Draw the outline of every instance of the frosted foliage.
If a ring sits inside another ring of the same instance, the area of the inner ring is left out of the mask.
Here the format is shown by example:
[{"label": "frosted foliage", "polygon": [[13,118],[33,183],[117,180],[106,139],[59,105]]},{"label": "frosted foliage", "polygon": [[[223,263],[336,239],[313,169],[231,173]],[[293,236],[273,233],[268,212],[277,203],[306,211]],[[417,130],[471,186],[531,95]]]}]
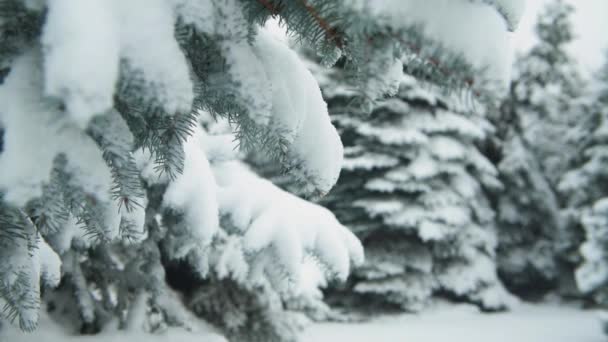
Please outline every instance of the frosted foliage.
[{"label": "frosted foliage", "polygon": [[251,117],[257,123],[266,125],[271,117],[272,103],[272,92],[273,86],[268,79],[266,75],[266,71],[262,63],[254,53],[253,49],[243,37],[239,42],[228,42],[224,44],[225,53],[229,67],[228,72],[238,85],[237,89],[244,103],[247,107]]},{"label": "frosted foliage", "polygon": [[[290,143],[292,143],[308,113],[309,103],[305,98],[289,95],[303,94],[307,93],[306,84],[303,80],[303,75],[307,70],[296,67],[301,63],[297,55],[281,42],[263,31],[260,31],[253,46],[253,50],[256,56],[262,63],[268,78],[272,84],[272,120],[271,124],[275,129],[283,131],[284,138]],[[284,77],[289,74],[292,77]]]},{"label": "frosted foliage", "polygon": [[216,270],[217,275],[220,279],[228,277],[237,280],[242,283],[246,283],[246,279],[248,267],[244,254],[242,253],[243,249],[241,240],[235,237],[227,238],[226,243],[217,261],[215,270]]},{"label": "frosted foliage", "polygon": [[416,312],[424,308],[433,292],[433,282],[429,278],[419,275],[408,278],[400,277],[399,278],[385,279],[382,281],[376,281],[372,280],[359,282],[355,287],[354,291],[364,294],[369,293],[386,295],[389,301],[401,306],[404,310]]},{"label": "frosted foliage", "polygon": [[178,112],[189,112],[192,106],[193,94],[193,86],[190,78],[188,64],[174,36],[174,14],[170,4],[167,0],[138,0],[130,1],[112,0],[113,5],[116,9],[120,38],[120,56],[125,60],[130,72],[134,72],[145,84],[146,100],[154,102],[170,115]]},{"label": "frosted foliage", "polygon": [[[42,42],[45,48],[45,94],[61,98],[76,122],[82,127],[86,126],[91,117],[111,108],[119,71],[119,61],[124,61],[130,72],[135,72],[139,82],[145,82],[146,99],[154,102],[170,114],[180,111],[189,111],[192,103],[193,93],[187,62],[174,37],[174,13],[167,0],[142,1],[138,0],[126,2],[115,0],[108,1],[88,0],[79,2],[75,5],[68,1],[53,1],[49,3],[49,13],[43,31]],[[87,16],[81,13],[95,13],[93,25]],[[62,67],[69,62],[70,68]]]},{"label": "frosted foliage", "polygon": [[183,0],[172,0],[174,4],[179,17],[185,24],[192,25],[199,31],[208,35],[221,37],[220,49],[225,59],[227,75],[231,78],[232,86],[238,95],[237,101],[246,109],[249,116],[256,124],[267,125],[271,116],[272,104],[273,85],[268,78],[262,61],[264,55],[256,54],[254,48],[249,42],[250,26],[245,17],[240,4],[237,0],[222,1],[216,0],[197,1]]},{"label": "frosted foliage", "polygon": [[[47,102],[43,100],[40,88],[42,84],[41,70],[34,64],[40,59],[35,51],[31,51],[28,55],[20,58],[15,62],[12,73],[8,76],[0,90],[0,120],[7,131],[4,136],[5,151],[0,155],[0,163],[3,171],[0,177],[0,186],[5,192],[5,199],[22,206],[30,199],[41,195],[42,189],[42,183],[48,181],[54,156],[60,148],[54,140],[53,130],[48,128],[45,121],[51,122],[59,116]],[[28,137],[20,132],[26,129],[33,134]],[[29,155],[33,158],[22,158]]]},{"label": "frosted foliage", "polygon": [[316,191],[322,194],[327,193],[337,181],[342,163],[343,150],[340,138],[330,120],[327,110],[327,106],[322,97],[318,84],[310,72],[294,51],[290,50],[285,44],[277,40],[268,33],[261,31],[258,35],[253,49],[262,62],[272,85],[273,94],[271,127],[280,132],[289,143],[288,154],[295,168],[293,172],[306,183],[309,190]]},{"label": "frosted foliage", "polygon": [[133,154],[134,159],[141,176],[147,183],[151,185],[160,184],[165,184],[169,182],[169,178],[166,173],[160,174],[157,171],[155,163],[152,155],[150,151],[142,149],[137,149]]},{"label": "frosted foliage", "polygon": [[91,246],[93,243],[92,238],[86,235],[86,233],[78,223],[76,218],[70,214],[62,230],[53,234],[48,237],[48,243],[58,254],[62,255],[69,251],[74,241],[81,246]]},{"label": "frosted foliage", "polygon": [[[1,4],[2,37],[0,103],[3,151],[0,155],[0,219],[10,221],[19,233],[1,234],[0,295],[25,331],[35,328],[40,304],[40,285],[56,286],[61,278],[61,259],[68,288],[72,290],[83,331],[103,329],[106,322],[116,322],[129,328],[162,329],[163,324],[180,324],[161,304],[166,287],[164,269],[177,260],[189,262],[199,276],[233,280],[240,285],[293,285],[309,295],[331,278],[345,280],[352,266],[364,261],[362,244],[328,209],[306,202],[266,182],[234,160],[237,146],[260,148],[295,176],[304,193],[324,197],[337,182],[345,154],[337,131],[331,121],[318,84],[303,61],[288,45],[259,26],[271,17],[278,18],[333,62],[342,54],[376,72],[360,77],[364,88],[353,92],[375,98],[399,92],[403,77],[400,44],[388,35],[363,59],[360,47],[370,45],[369,32],[382,34],[404,27],[423,43],[429,38],[410,24],[424,23],[430,36],[448,46],[445,50],[430,38],[428,46],[448,55],[465,70],[474,69],[459,57],[460,33],[488,33],[496,27],[483,10],[465,1],[458,8],[441,1],[436,18],[449,24],[446,29],[430,18],[426,4],[406,15],[414,19],[404,26],[398,17],[412,9],[412,2],[383,1],[386,12],[360,21],[349,2],[304,4],[285,2],[274,11],[255,1],[225,0],[47,0],[10,0]],[[393,154],[380,149],[346,153],[349,163],[344,169],[378,171],[376,179],[359,188],[421,195],[398,205],[365,197],[359,204],[413,239],[442,241],[454,236],[457,226],[472,223],[477,212],[460,198],[443,201],[422,196],[454,181],[465,164],[468,173],[488,173],[470,151],[471,145],[484,134],[475,130],[476,123],[445,119],[442,127],[431,116],[433,130],[404,121],[392,127],[362,126],[360,134],[388,145],[399,145],[403,151]],[[435,256],[430,252],[424,256],[412,255],[402,273],[424,273],[426,277],[420,281],[397,274],[393,288],[414,287],[416,304],[426,298]],[[200,116],[207,111],[230,122],[237,137],[207,137]],[[447,13],[483,16],[485,30],[453,32],[472,21],[446,21]],[[343,14],[335,23],[341,37],[328,37],[324,15]],[[404,226],[399,211],[413,208],[415,226]],[[485,55],[464,51],[468,59],[482,67]],[[418,89],[419,98],[439,103],[441,99]],[[464,132],[459,146],[446,137]],[[382,263],[382,271],[395,272],[392,262]],[[487,52],[502,40],[485,40]],[[400,179],[395,169],[403,165],[406,178]],[[430,207],[438,208],[431,216],[419,214]],[[450,85],[463,81],[448,77]]]},{"label": "frosted foliage", "polygon": [[[260,178],[237,162],[225,162],[213,167],[217,179],[219,206],[222,214],[228,216],[237,229],[243,232],[243,246],[246,254],[260,254],[255,258],[260,258],[269,253],[280,265],[284,273],[297,284],[300,280],[303,260],[306,254],[312,254],[327,268],[331,275],[344,280],[349,272],[351,262],[356,265],[363,261],[363,250],[357,238],[338,222],[328,210],[300,199],[279,189],[266,180]],[[268,265],[266,271],[271,273],[271,268],[276,270],[276,266]]]},{"label": "frosted foliage", "polygon": [[133,205],[129,210],[126,208],[120,208],[120,225],[123,227],[129,227],[129,238],[133,240],[139,240],[145,238],[145,230],[146,210],[147,202],[145,198],[135,205]]},{"label": "frosted foliage", "polygon": [[384,144],[399,145],[403,145],[422,144],[427,142],[428,137],[417,130],[403,130],[401,127],[397,128],[393,126],[379,127],[375,127],[372,125],[363,123],[358,127],[358,132],[364,135],[374,137]]},{"label": "frosted foliage", "polygon": [[[423,25],[424,29],[428,36],[444,44],[453,50],[463,54],[472,63],[478,67],[488,68],[489,77],[506,83],[509,77],[510,69],[509,51],[505,51],[509,46],[509,37],[506,29],[507,25],[504,19],[495,8],[479,1],[461,0],[430,0],[423,3],[415,0],[350,0],[354,8],[366,10],[369,14],[385,18],[394,27],[401,27],[406,23],[414,22]],[[522,12],[523,0],[516,0],[520,5],[506,6],[508,1],[488,1],[509,13],[511,28]]]},{"label": "frosted foliage", "polygon": [[[3,289],[10,289],[11,294],[20,298],[29,305],[22,306],[18,312],[20,318],[19,323],[23,330],[34,330],[38,317],[39,303],[38,299],[40,292],[40,265],[39,254],[36,252],[29,256],[27,252],[27,242],[24,238],[10,248],[4,248],[2,252],[3,259],[8,260],[1,266],[0,271],[8,276],[3,277],[1,284]],[[0,303],[6,305],[4,294],[0,299]]]},{"label": "frosted foliage", "polygon": [[377,74],[369,80],[365,86],[364,92],[370,97],[374,99],[384,96],[389,96],[393,95],[398,91],[399,85],[403,76],[403,67],[400,60],[394,58],[395,52],[389,49],[380,57],[377,59],[383,60],[386,65],[383,69],[383,73]]},{"label": "frosted foliage", "polygon": [[535,30],[539,41],[529,52],[517,59],[510,95],[504,102],[498,115],[495,119],[499,128],[497,136],[500,140],[501,159],[498,164],[505,190],[497,195],[497,203],[500,244],[498,250],[499,270],[508,288],[522,295],[529,295],[530,289],[540,294],[556,288],[565,293],[575,294],[573,270],[580,261],[580,256],[577,250],[583,234],[578,218],[583,199],[589,197],[588,205],[593,202],[600,186],[583,186],[584,180],[589,174],[571,171],[588,160],[583,147],[591,143],[597,122],[592,110],[586,107],[583,97],[585,86],[578,72],[577,62],[568,55],[567,46],[575,37],[570,21],[571,5],[565,1],[550,1],[540,15]]},{"label": "frosted foliage", "polygon": [[[5,262],[0,267],[0,272],[4,275],[0,282],[0,288],[4,297],[0,297],[0,302],[5,308],[4,314],[10,313],[10,308],[16,308],[19,319],[19,325],[22,330],[31,331],[37,326],[40,304],[39,299],[41,287],[41,280],[43,285],[50,287],[58,286],[61,275],[61,262],[58,256],[34,230],[33,225],[29,222],[27,231],[23,238],[17,239],[11,246],[0,244],[2,248],[0,255]],[[13,298],[18,298],[22,303],[5,302],[7,290]],[[33,244],[31,251],[27,248]]]},{"label": "frosted foliage", "polygon": [[465,150],[461,144],[457,141],[449,137],[434,137],[430,142],[429,146],[434,156],[435,156],[441,160],[445,160],[462,159],[465,154]]},{"label": "frosted foliage", "polygon": [[355,157],[351,157],[346,159],[343,164],[343,168],[351,170],[358,169],[364,169],[371,170],[375,168],[380,168],[389,166],[394,166],[398,163],[397,159],[390,156],[381,154],[373,153],[364,153]]},{"label": "frosted foliage", "polygon": [[518,298],[509,293],[502,284],[495,279],[491,279],[493,284],[494,285],[481,288],[478,293],[471,297],[482,304],[484,307],[494,309],[505,307],[505,306],[511,309],[519,305],[521,302]]},{"label": "frosted foliage", "polygon": [[54,287],[58,286],[61,279],[61,259],[47,243],[43,238],[40,238],[38,243],[39,253],[40,266],[41,270],[41,276],[44,281],[44,284],[49,287]]},{"label": "frosted foliage", "polygon": [[457,295],[464,295],[475,291],[479,287],[483,286],[484,282],[495,281],[495,273],[494,264],[492,260],[480,254],[475,256],[472,264],[463,262],[454,262],[443,272],[438,276],[438,280],[444,287],[449,288]]},{"label": "frosted foliage", "polygon": [[183,173],[170,183],[164,196],[163,206],[182,212],[185,216],[185,224],[189,227],[189,234],[180,242],[179,251],[175,252],[177,257],[187,255],[191,249],[204,247],[210,244],[219,226],[217,199],[213,190],[215,186],[214,178],[201,141],[202,132],[198,128],[195,133],[189,137],[184,146],[186,156]]},{"label": "frosted foliage", "polygon": [[504,150],[508,152],[504,156],[498,166],[505,191],[499,194],[497,206],[497,219],[499,226],[498,268],[505,278],[505,283],[511,287],[530,286],[553,281],[558,271],[555,256],[555,244],[553,240],[554,230],[560,227],[559,222],[559,207],[557,199],[539,165],[518,135],[511,134],[504,143]]},{"label": "frosted foliage", "polygon": [[608,245],[608,199],[604,198],[596,202],[593,207],[583,214],[582,221],[585,230],[586,240],[580,247],[580,252],[584,259],[583,264],[576,270],[576,278],[579,288],[584,292],[590,292],[595,290],[604,285],[608,282],[608,256],[605,251]]},{"label": "frosted foliage", "polygon": [[[45,94],[63,99],[71,116],[77,124],[84,128],[92,116],[102,113],[112,107],[115,84],[118,78],[120,45],[115,14],[112,1],[96,0],[79,1],[75,3],[65,0],[50,1],[42,41],[44,48]],[[91,16],[83,15],[85,13],[95,13]],[[66,68],[66,62],[70,67]]]},{"label": "frosted foliage", "polygon": [[433,116],[426,113],[414,112],[407,116],[408,123],[414,128],[422,131],[426,133],[446,133],[453,132],[458,134],[467,136],[473,139],[481,139],[485,137],[486,133],[479,125],[469,119],[448,111],[438,110]]},{"label": "frosted foliage", "polygon": [[209,161],[212,163],[234,160],[239,159],[239,148],[238,143],[233,134],[225,133],[222,130],[220,133],[214,134],[209,130],[209,134],[206,134],[201,137],[202,144]]},{"label": "frosted foliage", "polygon": [[[399,274],[407,270],[431,274],[433,267],[433,257],[431,251],[423,244],[392,236],[387,236],[386,238],[382,238],[370,240],[367,245],[367,250],[366,261],[361,269],[366,277],[371,278],[378,278],[387,275],[394,275]],[[401,251],[401,254],[394,254],[395,250]],[[366,271],[367,268],[374,270],[373,272]]]},{"label": "frosted foliage", "polygon": [[[71,170],[78,181],[87,191],[93,194],[102,202],[111,202],[109,190],[112,186],[111,176],[99,150],[92,140],[82,134],[79,128],[70,123],[58,109],[58,103],[45,99],[41,93],[42,85],[42,72],[40,68],[40,57],[38,52],[34,50],[16,60],[12,71],[0,89],[0,118],[6,130],[5,137],[5,150],[0,156],[0,165],[3,170],[0,180],[0,187],[5,191],[5,200],[21,207],[29,200],[41,195],[42,185],[48,181],[54,158],[59,153],[65,153],[69,161]],[[25,131],[31,132],[27,135],[20,133]]]},{"label": "frosted foliage", "polygon": [[[496,273],[494,257],[496,242],[494,227],[494,214],[484,190],[500,187],[497,171],[490,161],[477,149],[476,142],[482,140],[492,129],[481,115],[461,111],[461,107],[453,104],[454,98],[443,96],[432,86],[423,87],[410,77],[403,77],[397,97],[379,101],[368,118],[348,113],[348,97],[343,93],[328,98],[330,110],[336,113],[333,118],[345,141],[345,161],[340,181],[324,203],[335,212],[337,217],[364,239],[368,261],[359,272],[352,285],[353,292],[364,294],[378,302],[399,305],[402,309],[416,311],[423,308],[431,296],[439,291],[447,292],[491,310],[504,308],[512,304],[511,298],[502,287]],[[330,79],[325,81],[327,87],[335,87]]]},{"label": "frosted foliage", "polygon": [[[433,263],[433,257],[430,251],[422,244],[393,237],[369,241],[366,245],[366,262],[355,273],[364,279],[356,284],[353,290],[359,293],[381,295],[385,296],[388,301],[401,306],[404,310],[415,311],[422,310],[436,287],[436,281],[432,273]],[[401,251],[397,255],[395,251]]]},{"label": "frosted foliage", "polygon": [[264,52],[256,54],[256,50],[249,44],[248,37],[249,27],[238,1],[234,0],[227,1],[214,1],[214,10],[219,14],[215,20],[214,32],[224,37],[222,48],[228,67],[227,72],[236,84],[236,89],[251,118],[255,123],[266,125],[271,117],[273,88],[275,84],[270,82],[266,74],[266,70],[262,62],[265,57]]}]

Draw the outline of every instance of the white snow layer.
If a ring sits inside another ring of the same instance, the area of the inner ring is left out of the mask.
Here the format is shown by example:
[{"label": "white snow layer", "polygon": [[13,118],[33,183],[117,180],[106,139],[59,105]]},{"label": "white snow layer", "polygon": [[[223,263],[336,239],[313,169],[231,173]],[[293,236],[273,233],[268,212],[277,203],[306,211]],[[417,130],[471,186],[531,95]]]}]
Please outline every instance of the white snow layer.
[{"label": "white snow layer", "polygon": [[113,5],[117,11],[119,24],[121,57],[125,59],[129,67],[134,71],[138,73],[138,77],[147,84],[142,88],[148,91],[147,100],[154,101],[169,114],[190,111],[194,95],[193,85],[190,77],[188,64],[174,36],[174,28],[175,14],[170,2],[163,0],[133,0],[127,1],[113,0]]},{"label": "white snow layer", "polygon": [[336,323],[315,324],[302,335],[301,342],[333,342],[337,341],[360,342],[378,341],[397,342],[405,341],[412,342],[536,342],[595,342],[606,341],[601,328],[597,313],[592,311],[585,311],[571,307],[546,304],[542,306],[522,305],[509,312],[493,314],[480,313],[476,308],[467,305],[453,306],[445,306],[417,315],[406,315],[380,318],[370,322],[354,324]]},{"label": "white snow layer", "polygon": [[[42,96],[42,82],[41,57],[36,48],[19,57],[15,62],[11,72],[0,89],[0,119],[5,129],[5,150],[0,156],[0,189],[5,192],[5,201],[21,207],[29,200],[41,195],[43,183],[48,182],[54,158],[58,153],[66,153],[68,165],[76,181],[99,200],[108,203],[112,202],[109,191],[112,187],[111,174],[102,157],[102,153],[93,141],[89,138],[62,113],[58,110],[59,104]],[[118,231],[118,222],[115,227],[108,227],[112,231]]]},{"label": "white snow layer", "polygon": [[[0,266],[0,273],[6,275],[2,280],[2,285],[9,289],[12,295],[27,303],[19,308],[19,326],[29,331],[36,327],[39,314],[39,298],[42,284],[49,287],[54,287],[58,285],[61,277],[61,262],[59,257],[36,232],[34,248],[28,248],[31,239],[16,239],[11,246],[4,246],[0,254],[3,262]],[[6,308],[11,307],[6,305],[4,298],[0,298],[0,304]]]},{"label": "white snow layer", "polygon": [[40,264],[41,277],[45,285],[49,287],[55,287],[59,285],[61,278],[61,260],[59,256],[53,250],[41,236],[38,241],[38,256]]},{"label": "white snow layer", "polygon": [[189,242],[185,240],[177,255],[185,256],[193,248],[206,246],[211,243],[213,237],[219,228],[219,211],[215,191],[215,181],[201,141],[204,133],[198,127],[184,144],[185,161],[183,173],[170,183],[164,195],[163,205],[183,212],[185,216],[185,221],[193,238]]},{"label": "white snow layer", "polygon": [[[381,317],[373,321],[355,324],[339,323],[325,323],[313,325],[302,334],[299,341],[304,342],[334,342],[338,341],[361,342],[377,341],[382,342],[443,342],[447,341],[458,342],[594,342],[605,341],[605,337],[602,333],[598,313],[565,306],[549,305],[537,306],[523,305],[508,313],[488,314],[479,313],[475,308],[464,305],[457,306],[444,306],[422,314]],[[212,329],[202,323],[191,332],[180,328],[170,328],[161,334],[153,334],[141,332],[107,331],[100,334],[83,336],[64,329],[42,312],[39,329],[31,334],[24,334],[16,328],[8,326],[0,331],[0,341],[21,342],[43,341],[48,342],[181,342],[227,342],[224,338],[214,333]]]},{"label": "white snow layer", "polygon": [[495,7],[500,14],[504,17],[507,23],[509,30],[513,31],[517,28],[522,17],[524,13],[525,7],[525,0],[481,0]]},{"label": "white snow layer", "polygon": [[182,327],[176,328],[169,328],[165,331],[156,334],[140,331],[129,331],[119,330],[114,327],[107,329],[103,332],[97,335],[81,335],[62,326],[43,311],[40,314],[39,326],[37,330],[28,334],[21,332],[18,328],[7,325],[0,327],[0,341],[21,342],[32,342],[36,341],[55,342],[202,342],[228,342],[225,338],[217,333],[214,328],[200,320],[195,320],[193,326],[189,326],[188,329]]},{"label": "white snow layer", "polygon": [[[510,27],[514,27],[522,14],[524,5],[524,0],[483,0],[483,2],[467,0],[428,0],[423,2],[416,0],[350,0],[352,6],[357,10],[386,19],[392,27],[400,27],[406,24],[421,24],[428,36],[443,44],[451,50],[461,54],[471,63],[479,68],[487,68],[487,77],[505,84],[509,79],[511,59],[509,51],[510,45],[508,28],[504,18],[509,18]],[[506,13],[503,17],[498,11]]]},{"label": "white snow layer", "polygon": [[290,145],[288,153],[296,168],[295,172],[316,190],[322,194],[327,193],[333,186],[337,180],[341,169],[343,157],[343,148],[339,135],[331,123],[326,104],[316,81],[299,56],[284,43],[276,39],[265,30],[260,30],[254,45],[254,53],[261,61],[272,86],[272,110],[271,127],[282,134]]},{"label": "white snow layer", "polygon": [[118,77],[119,63],[119,40],[115,15],[110,1],[102,0],[86,0],[74,2],[69,0],[56,0],[48,2],[48,12],[43,32],[45,83],[45,94],[63,99],[71,116],[84,129],[90,118],[111,108],[113,104],[114,87]]},{"label": "white snow layer", "polygon": [[53,0],[48,3],[49,10],[43,33],[45,85],[45,94],[61,98],[75,121],[84,128],[92,117],[111,108],[116,84],[118,79],[121,59],[136,76],[137,82],[145,82],[146,98],[154,102],[169,114],[190,110],[193,98],[193,86],[190,78],[188,64],[174,36],[175,12],[167,0],[83,0],[76,3],[66,0]]},{"label": "white snow layer", "polygon": [[334,276],[341,280],[345,280],[350,270],[350,263],[357,265],[363,263],[363,249],[356,237],[345,227],[339,223],[333,214],[323,207],[310,203],[280,189],[268,181],[254,174],[237,161],[230,161],[217,164],[213,168],[218,186],[218,199],[221,212],[230,218],[235,227],[244,233],[243,246],[246,253],[253,255],[270,251],[272,262],[267,266],[277,268],[277,263],[295,284],[300,284],[305,255],[313,255],[331,272],[330,276]]}]

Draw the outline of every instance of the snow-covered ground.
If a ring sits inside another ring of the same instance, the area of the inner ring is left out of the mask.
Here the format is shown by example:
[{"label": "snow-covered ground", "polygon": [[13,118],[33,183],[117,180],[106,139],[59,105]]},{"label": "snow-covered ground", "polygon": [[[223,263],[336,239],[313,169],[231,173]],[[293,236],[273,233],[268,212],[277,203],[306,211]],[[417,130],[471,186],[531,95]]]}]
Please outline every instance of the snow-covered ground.
[{"label": "snow-covered ground", "polygon": [[392,317],[383,317],[372,322],[359,324],[319,324],[311,327],[304,334],[301,342],[448,342],[606,342],[606,338],[602,333],[597,314],[592,311],[582,311],[572,307],[553,305],[536,306],[522,305],[508,313],[483,314],[468,306],[445,307],[419,315],[407,315]]},{"label": "snow-covered ground", "polygon": [[28,334],[20,332],[17,328],[5,325],[0,331],[0,342],[227,342],[227,340],[220,335],[214,332],[216,330],[201,321],[197,322],[198,324],[192,327],[194,331],[188,331],[178,328],[170,328],[163,333],[157,334],[152,334],[140,332],[119,331],[112,329],[106,333],[95,335],[82,336],[67,330],[53,320],[46,314],[42,312],[40,317],[38,330]]},{"label": "snow-covered ground", "polygon": [[[463,306],[443,307],[418,315],[385,316],[368,323],[347,324],[333,323],[312,325],[302,336],[301,342],[455,342],[605,342],[596,313],[592,311],[583,311],[569,306],[549,305],[537,306],[523,305],[508,313],[492,314],[481,314],[473,307]],[[201,325],[199,332],[188,332],[178,329],[171,329],[164,334],[156,335],[138,333],[118,332],[94,336],[82,337],[67,333],[43,315],[40,328],[32,334],[23,334],[14,329],[0,332],[0,342],[203,342],[226,342],[223,338],[213,333],[203,332],[210,327]]]}]

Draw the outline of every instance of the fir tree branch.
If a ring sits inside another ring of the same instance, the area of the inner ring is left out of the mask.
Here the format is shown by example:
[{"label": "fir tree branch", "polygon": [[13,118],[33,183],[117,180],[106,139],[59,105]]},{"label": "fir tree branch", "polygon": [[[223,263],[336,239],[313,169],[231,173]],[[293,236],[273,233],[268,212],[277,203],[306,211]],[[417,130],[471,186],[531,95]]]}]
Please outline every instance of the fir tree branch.
[{"label": "fir tree branch", "polygon": [[[376,22],[374,18],[363,17],[361,13],[355,13],[347,9],[345,14],[342,8],[330,7],[321,11],[307,0],[296,1],[323,35],[323,41],[345,52],[348,58],[354,58],[353,64],[356,68],[369,62],[366,58],[357,61],[357,46],[361,41],[367,46],[363,49],[370,51],[383,47],[376,42],[384,41],[397,43],[409,56],[406,71],[417,77],[444,87],[447,92],[455,90],[460,91],[465,90],[482,101],[487,101],[493,96],[490,96],[492,85],[481,78],[485,70],[477,70],[459,54],[455,53],[438,42],[429,39],[423,32],[423,28],[416,24],[406,25],[396,30],[391,27],[383,27]],[[301,37],[315,44],[319,43],[320,36],[314,33],[311,38],[306,36],[303,32],[311,32],[310,28],[304,26],[295,14],[296,10],[288,8],[292,3],[277,2],[270,0],[256,0],[273,17],[279,16],[286,22],[288,29],[294,30],[299,33]],[[342,22],[338,17],[352,18],[348,23]],[[355,28],[359,26],[365,29],[360,31]],[[341,26],[346,30],[341,30]]]},{"label": "fir tree branch", "polygon": [[343,48],[343,37],[341,37],[335,27],[333,27],[323,18],[321,16],[315,8],[315,7],[310,4],[305,0],[300,0],[304,7],[315,20],[321,28],[325,31],[326,39],[329,41],[334,42],[337,47],[341,49]]},{"label": "fir tree branch", "polygon": [[131,152],[133,148],[133,140],[132,135],[122,117],[116,111],[112,111],[101,116],[97,116],[89,125],[87,132],[103,151],[103,157],[111,171],[114,185],[111,191],[113,198],[119,202],[119,211],[122,207],[129,212],[142,205],[143,191],[142,185],[140,180],[139,173]]}]

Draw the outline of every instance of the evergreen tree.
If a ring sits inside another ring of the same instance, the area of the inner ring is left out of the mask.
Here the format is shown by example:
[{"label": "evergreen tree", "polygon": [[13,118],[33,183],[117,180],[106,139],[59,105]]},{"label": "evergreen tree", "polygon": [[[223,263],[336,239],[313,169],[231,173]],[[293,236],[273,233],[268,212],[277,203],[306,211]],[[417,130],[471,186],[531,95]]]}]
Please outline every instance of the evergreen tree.
[{"label": "evergreen tree", "polygon": [[539,41],[528,53],[517,58],[508,96],[494,119],[497,129],[494,158],[500,172],[500,177],[506,188],[495,199],[499,227],[499,272],[510,289],[521,295],[540,295],[559,286],[566,292],[573,282],[568,275],[569,263],[574,262],[572,253],[578,239],[577,232],[560,210],[564,203],[564,198],[557,190],[558,181],[577,159],[579,154],[577,146],[572,140],[582,138],[571,135],[571,127],[581,121],[585,113],[580,97],[584,85],[578,72],[576,62],[567,54],[566,47],[574,38],[570,18],[573,8],[561,0],[557,0],[549,3],[537,19],[536,32]]},{"label": "evergreen tree", "polygon": [[608,64],[607,62],[597,75],[595,82],[597,86],[592,97],[592,102],[588,117],[572,129],[572,136],[582,136],[585,132],[588,136],[576,142],[581,150],[581,158],[574,168],[565,174],[559,186],[561,191],[567,195],[568,203],[567,211],[571,212],[584,231],[585,239],[579,250],[582,260],[576,271],[576,279],[578,287],[582,292],[588,295],[593,302],[604,305],[608,305],[608,256],[606,250],[608,243],[608,202],[605,189],[608,179],[608,82]]},{"label": "evergreen tree", "polygon": [[[62,288],[71,289],[83,332],[96,332],[114,316],[125,330],[159,326],[150,319],[160,316],[166,324],[183,324],[183,311],[165,282],[165,268],[177,260],[186,260],[198,278],[229,279],[244,287],[266,282],[274,291],[287,292],[301,281],[303,256],[311,254],[329,278],[346,279],[351,264],[363,261],[360,243],[329,211],[281,191],[226,156],[234,149],[234,140],[245,150],[259,149],[294,176],[305,194],[326,195],[339,177],[343,148],[314,79],[294,52],[259,27],[272,17],[278,17],[295,36],[312,47],[329,66],[341,56],[349,61],[348,68],[360,104],[367,104],[395,88],[402,71],[399,55],[409,56],[408,70],[449,90],[463,90],[485,99],[492,94],[485,76],[455,44],[447,45],[438,33],[421,29],[433,16],[431,5],[410,1],[377,6],[361,1],[165,0],[95,0],[89,1],[1,0],[0,5],[0,124],[4,130],[4,148],[0,157],[0,295],[9,317],[28,332],[37,326],[41,286],[55,287],[63,278]],[[236,136],[208,138],[198,119],[202,111],[229,120]],[[492,1],[511,25],[517,20],[519,9]],[[478,8],[488,15],[488,6],[465,0],[449,4],[466,12]],[[410,17],[394,16],[416,10]]]},{"label": "evergreen tree", "polygon": [[380,101],[369,117],[363,116],[350,106],[353,92],[341,82],[339,73],[333,73],[322,84],[334,123],[338,128],[345,144],[345,161],[340,179],[335,188],[322,202],[362,240],[366,250],[366,263],[356,270],[348,287],[332,298],[356,305],[371,302],[387,307],[395,306],[408,311],[419,311],[434,294],[444,294],[448,297],[475,303],[487,310],[505,309],[512,300],[497,279],[495,268],[496,233],[494,229],[494,214],[485,194],[486,189],[500,187],[494,167],[478,150],[475,144],[483,139],[492,128],[483,117],[465,110],[454,97],[440,95],[432,85],[425,86],[409,76],[403,79],[397,97]]},{"label": "evergreen tree", "polygon": [[530,147],[533,154],[540,163],[541,169],[554,189],[565,171],[577,155],[576,150],[566,138],[569,128],[581,118],[581,114],[578,100],[585,86],[578,71],[578,64],[568,53],[565,47],[575,39],[571,19],[574,8],[562,0],[557,0],[549,3],[538,17],[536,26],[537,44],[525,55],[518,58],[514,67],[511,97],[512,105],[521,123],[523,138]]},{"label": "evergreen tree", "polygon": [[509,289],[515,293],[526,298],[544,294],[547,291],[556,287],[559,273],[555,244],[555,233],[561,223],[558,200],[538,161],[521,135],[521,124],[517,123],[517,118],[511,110],[510,103],[506,101],[501,109],[501,115],[498,120],[498,133],[494,138],[494,155],[498,157],[497,167],[505,190],[495,193],[494,203],[497,213],[498,235],[497,263],[499,275]]},{"label": "evergreen tree", "polygon": [[566,50],[567,45],[573,41],[574,36],[571,19],[574,8],[562,0],[557,0],[549,3],[539,16],[536,26],[536,33],[539,41],[527,54],[517,59],[514,67],[512,100],[523,129],[522,136],[529,145],[534,155],[539,161],[542,170],[553,188],[557,183],[576,155],[576,151],[566,138],[569,127],[576,123],[580,116],[577,100],[584,88],[584,84],[578,72],[578,65]]}]

